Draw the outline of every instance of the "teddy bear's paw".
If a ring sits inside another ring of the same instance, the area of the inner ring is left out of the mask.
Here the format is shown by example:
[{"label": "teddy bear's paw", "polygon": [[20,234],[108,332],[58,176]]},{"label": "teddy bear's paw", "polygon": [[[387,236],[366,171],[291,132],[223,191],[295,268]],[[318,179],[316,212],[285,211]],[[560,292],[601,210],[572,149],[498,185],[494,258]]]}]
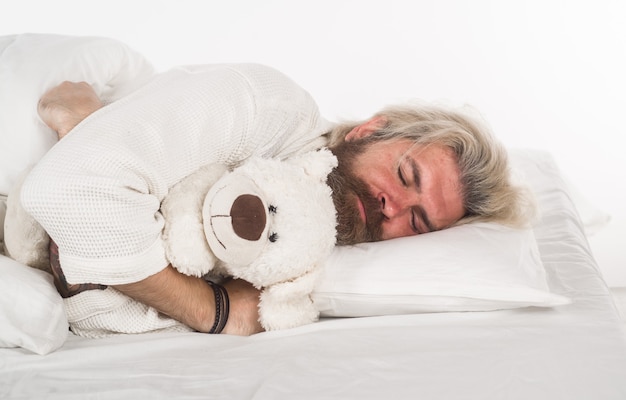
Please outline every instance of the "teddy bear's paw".
[{"label": "teddy bear's paw", "polygon": [[43,271],[51,273],[52,271],[50,267],[49,252],[48,248],[49,244],[49,238],[47,235],[39,234],[44,231],[36,230],[37,236],[31,236],[29,241],[25,241],[12,244],[10,248],[6,247],[7,255],[20,263]]},{"label": "teddy bear's paw", "polygon": [[175,220],[166,221],[163,231],[163,238],[166,256],[169,262],[182,273],[194,276],[202,276],[212,269],[217,260],[207,243],[204,236],[204,230],[201,218],[193,213],[180,214]]},{"label": "teddy bear's paw", "polygon": [[166,255],[170,263],[180,272],[187,275],[201,277],[207,274],[215,266],[217,259],[209,252],[199,257],[197,249],[190,246],[186,251],[180,249],[170,254],[166,249]]},{"label": "teddy bear's paw", "polygon": [[6,254],[13,259],[23,264],[39,269],[50,272],[48,244],[49,244],[49,237],[44,229],[23,207],[20,200],[20,196],[22,185],[30,170],[30,168],[23,172],[7,197],[6,212],[4,223],[4,249]]},{"label": "teddy bear's paw", "polygon": [[261,294],[259,308],[260,322],[264,329],[268,331],[294,328],[315,322],[319,319],[319,313],[308,294],[303,294],[299,296],[291,295],[287,297],[281,296],[281,293],[272,293],[272,291],[266,289]]},{"label": "teddy bear's paw", "polygon": [[[169,237],[170,240],[165,240],[165,251],[168,261],[180,272],[188,275],[200,277],[211,271],[217,262],[217,259],[208,247],[206,241],[198,240],[197,235],[174,235]],[[172,240],[175,236],[177,240]]]}]

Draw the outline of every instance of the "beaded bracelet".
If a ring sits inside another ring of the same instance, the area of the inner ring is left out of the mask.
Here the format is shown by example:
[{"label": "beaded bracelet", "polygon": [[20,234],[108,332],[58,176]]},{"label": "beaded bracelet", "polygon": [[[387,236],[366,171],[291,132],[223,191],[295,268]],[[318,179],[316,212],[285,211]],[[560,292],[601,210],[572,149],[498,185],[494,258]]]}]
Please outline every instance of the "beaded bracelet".
[{"label": "beaded bracelet", "polygon": [[213,334],[218,334],[222,332],[228,320],[229,314],[229,297],[226,289],[222,286],[216,283],[209,281],[207,281],[214,291],[216,311],[215,316],[215,321],[211,329],[208,333]]}]

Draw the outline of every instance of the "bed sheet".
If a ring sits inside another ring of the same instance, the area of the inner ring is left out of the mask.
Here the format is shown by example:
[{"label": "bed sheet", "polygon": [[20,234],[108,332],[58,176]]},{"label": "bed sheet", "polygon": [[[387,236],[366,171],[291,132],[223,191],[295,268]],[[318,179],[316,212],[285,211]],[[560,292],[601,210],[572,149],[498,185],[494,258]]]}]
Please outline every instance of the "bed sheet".
[{"label": "bed sheet", "polygon": [[23,399],[135,399],[139,398],[214,399],[372,399],[388,398],[409,399],[568,399],[626,399],[626,338],[615,304],[592,256],[579,218],[553,159],[548,154],[531,151],[513,152],[516,169],[522,172],[537,194],[542,216],[534,228],[551,289],[572,299],[572,304],[549,309],[532,308],[491,312],[423,314],[350,319],[325,319],[315,324],[290,330],[263,333],[250,337],[214,336],[195,333],[170,333],[123,336],[94,340],[71,336],[62,348],[46,356],[35,355],[23,349],[0,349],[0,398]]}]

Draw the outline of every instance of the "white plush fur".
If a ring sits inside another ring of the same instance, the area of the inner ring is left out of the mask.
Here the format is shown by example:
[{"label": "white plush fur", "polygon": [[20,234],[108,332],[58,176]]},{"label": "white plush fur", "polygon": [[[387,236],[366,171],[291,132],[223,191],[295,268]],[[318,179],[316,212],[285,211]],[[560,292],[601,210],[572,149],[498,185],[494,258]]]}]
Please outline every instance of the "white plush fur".
[{"label": "white plush fur", "polygon": [[185,274],[199,277],[205,275],[213,265],[217,264],[217,259],[208,244],[205,237],[202,216],[202,208],[205,197],[210,188],[228,171],[226,166],[219,164],[211,164],[201,168],[178,183],[171,189],[161,205],[161,211],[166,221],[163,232],[163,238],[165,242],[165,249],[168,260],[181,272]]},{"label": "white plush fur", "polygon": [[23,264],[45,271],[50,272],[50,266],[48,246],[49,246],[49,238],[44,229],[21,205],[20,200],[20,194],[22,185],[31,168],[28,168],[19,176],[15,185],[11,190],[7,198],[7,212],[5,217],[4,226],[5,236],[4,243],[6,255]]},{"label": "white plush fur", "polygon": [[[260,322],[266,330],[284,329],[315,322],[319,314],[310,298],[320,266],[335,246],[336,218],[330,189],[326,184],[326,177],[337,164],[336,159],[329,150],[320,150],[282,161],[275,159],[251,158],[230,173],[224,165],[211,164],[199,169],[173,186],[162,203],[161,210],[165,220],[163,235],[168,259],[180,272],[199,277],[208,274],[241,278],[261,289]],[[49,269],[48,237],[43,229],[21,206],[19,200],[20,184],[8,197],[5,224],[5,238],[8,254],[20,262],[38,268]],[[245,240],[234,234],[231,223],[215,223],[211,207],[220,199],[227,213],[231,205],[228,200],[251,192],[260,197],[265,207],[266,226],[259,240]],[[222,244],[219,249],[210,247],[209,242]]]}]

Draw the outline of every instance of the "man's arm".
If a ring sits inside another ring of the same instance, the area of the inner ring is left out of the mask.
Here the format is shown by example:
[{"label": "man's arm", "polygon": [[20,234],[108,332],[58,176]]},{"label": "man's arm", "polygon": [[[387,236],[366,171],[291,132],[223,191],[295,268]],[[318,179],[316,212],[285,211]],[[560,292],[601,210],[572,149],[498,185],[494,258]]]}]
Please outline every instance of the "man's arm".
[{"label": "man's arm", "polygon": [[[201,332],[208,332],[213,325],[215,317],[215,300],[212,288],[202,279],[181,274],[174,267],[169,266],[158,273],[136,283],[114,286],[121,292],[138,301],[151,306],[174,319],[182,322],[194,329]],[[223,333],[242,335],[254,334],[262,331],[258,318],[259,291],[247,282],[240,280],[231,280],[224,284],[230,299],[230,311],[229,318]]]},{"label": "man's arm", "polygon": [[[208,332],[213,325],[215,317],[215,299],[212,288],[202,279],[182,274],[169,265],[159,272],[138,282],[115,286],[121,292],[136,300],[152,307],[200,332]],[[45,93],[38,105],[38,112],[43,121],[58,133],[60,139],[84,119],[103,106],[93,89],[86,83],[64,82]],[[231,280],[224,285],[230,298],[230,315],[224,333],[247,335],[262,331],[258,318],[259,291],[248,283],[240,280]]]}]

